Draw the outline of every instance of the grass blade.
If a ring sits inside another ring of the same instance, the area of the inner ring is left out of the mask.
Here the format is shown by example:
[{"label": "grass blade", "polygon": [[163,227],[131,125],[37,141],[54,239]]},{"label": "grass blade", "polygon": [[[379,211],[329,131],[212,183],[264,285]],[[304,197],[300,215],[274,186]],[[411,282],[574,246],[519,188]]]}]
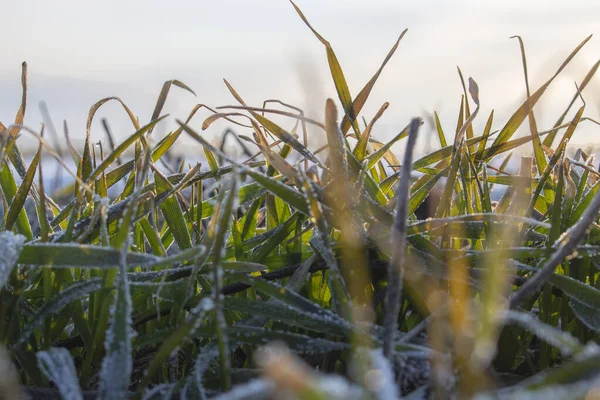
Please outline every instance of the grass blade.
[{"label": "grass blade", "polygon": [[410,124],[408,140],[404,158],[403,169],[399,185],[397,197],[397,210],[392,233],[392,247],[394,250],[388,270],[388,288],[385,301],[386,309],[384,324],[384,355],[391,360],[394,345],[393,340],[395,334],[397,330],[397,321],[400,310],[400,299],[402,290],[404,255],[405,251],[404,245],[406,238],[406,222],[408,215],[408,204],[410,177],[413,152],[417,137],[418,129],[421,121],[418,119],[413,119]]},{"label": "grass blade", "polygon": [[0,258],[0,291],[8,281],[16,265],[24,243],[26,239],[24,236],[7,231],[2,231],[0,234],[0,254],[3,254]]},{"label": "grass blade", "polygon": [[131,296],[126,271],[126,248],[123,248],[119,267],[119,274],[116,297],[110,313],[112,320],[106,334],[106,355],[102,362],[100,374],[100,395],[102,399],[129,399],[128,391],[133,366],[132,359],[132,341],[134,334],[131,315],[132,311]]},{"label": "grass blade", "polygon": [[47,378],[53,381],[58,388],[63,400],[82,400],[83,398],[79,384],[77,374],[73,360],[69,351],[63,348],[50,348],[50,350],[38,352],[37,357],[40,368]]},{"label": "grass blade", "polygon": [[22,182],[13,198],[5,220],[4,229],[11,230],[14,224],[21,214],[25,214],[24,205],[32,186],[36,171],[40,160],[41,152],[41,147],[36,153],[32,161]]},{"label": "grass blade", "polygon": [[527,99],[511,117],[500,132],[493,143],[495,146],[505,143],[510,139],[544,93],[549,86],[554,80],[570,62],[586,43],[591,39],[591,35],[590,35],[574,49],[564,62],[561,65],[553,76],[529,97]]}]

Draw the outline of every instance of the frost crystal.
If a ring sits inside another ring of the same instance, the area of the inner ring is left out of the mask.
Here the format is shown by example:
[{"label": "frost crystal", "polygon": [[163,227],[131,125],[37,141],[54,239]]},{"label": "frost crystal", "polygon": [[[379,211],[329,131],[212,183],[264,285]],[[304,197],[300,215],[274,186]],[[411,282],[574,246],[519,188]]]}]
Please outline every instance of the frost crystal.
[{"label": "frost crystal", "polygon": [[232,400],[253,399],[271,396],[275,390],[275,386],[272,381],[265,379],[254,379],[245,384],[235,386],[231,391],[222,394],[213,398],[215,400]]},{"label": "frost crystal", "polygon": [[0,289],[4,286],[17,262],[26,238],[24,236],[8,231],[0,232]]},{"label": "frost crystal", "polygon": [[63,348],[51,348],[47,351],[42,351],[37,353],[38,362],[41,370],[46,376],[56,384],[63,399],[74,400],[83,399],[80,387],[78,382],[77,373],[69,351]]},{"label": "frost crystal", "polygon": [[375,392],[376,398],[382,400],[399,398],[398,389],[395,383],[395,379],[393,369],[388,360],[384,357],[382,349],[378,348],[370,351],[372,370],[367,373],[366,379],[370,378],[375,380],[369,383],[373,383],[372,387]]}]

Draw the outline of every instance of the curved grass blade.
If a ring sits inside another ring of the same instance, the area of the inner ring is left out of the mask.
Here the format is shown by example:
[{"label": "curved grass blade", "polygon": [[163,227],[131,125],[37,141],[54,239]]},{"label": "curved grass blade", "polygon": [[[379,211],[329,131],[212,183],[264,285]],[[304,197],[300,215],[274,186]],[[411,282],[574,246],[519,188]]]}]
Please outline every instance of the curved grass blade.
[{"label": "curved grass blade", "polygon": [[[16,139],[21,130],[26,110],[28,86],[28,67],[26,62],[22,62],[21,77],[22,94],[20,106],[15,117],[15,123],[8,127],[8,134],[12,139]],[[8,150],[8,156],[20,177],[24,178],[26,174],[26,170],[24,161],[15,141],[12,145]],[[0,131],[4,131],[6,128],[0,122]]]},{"label": "curved grass blade", "polygon": [[53,381],[59,390],[62,399],[67,400],[83,400],[80,386],[78,381],[77,372],[70,353],[67,349],[61,348],[50,348],[50,350],[38,352],[37,357],[40,369],[45,374],[48,379]]},{"label": "curved grass blade", "polygon": [[579,302],[588,307],[594,308],[597,312],[600,311],[600,290],[575,279],[566,276],[564,275],[554,274],[549,277],[548,282],[559,289],[570,298]]},{"label": "curved grass blade", "polygon": [[166,115],[138,129],[133,135],[132,135],[119,145],[116,147],[115,151],[111,152],[91,173],[86,183],[90,183],[99,177],[105,170],[111,164],[128,148],[139,139],[159,122],[166,118]]},{"label": "curved grass blade", "polygon": [[[320,166],[322,166],[321,162],[305,147],[293,136],[275,123],[254,111],[249,111],[254,118],[267,130],[277,137],[277,138],[290,145],[290,146],[304,157]],[[231,93],[242,105],[246,106],[247,105],[227,80],[223,80]]]},{"label": "curved grass blade", "polygon": [[529,313],[519,312],[513,310],[509,310],[504,319],[504,323],[510,323],[519,325],[557,349],[565,356],[577,355],[583,351],[583,345],[569,333],[560,330],[551,325],[542,322]]},{"label": "curved grass blade", "polygon": [[[557,387],[554,385],[564,385],[579,381],[595,382],[589,380],[590,376],[597,374],[597,368],[600,361],[600,355],[597,350],[592,348],[588,354],[582,354],[577,360],[569,361],[558,367],[546,370],[539,373],[519,384],[518,388],[523,388],[530,390],[542,389],[548,387]],[[571,398],[571,392],[568,392],[568,398]]]},{"label": "curved grass blade", "polygon": [[600,333],[600,314],[597,308],[593,307],[590,307],[583,303],[572,298],[571,298],[569,302],[571,309],[579,321],[583,323],[585,327],[597,333]]},{"label": "curved grass blade", "polygon": [[276,299],[281,303],[300,313],[307,314],[312,317],[329,320],[338,324],[350,327],[350,323],[346,321],[342,318],[329,310],[325,309],[296,293],[277,284],[253,277],[247,276],[242,276],[237,279],[252,286],[257,290]]},{"label": "curved grass blade", "polygon": [[[195,92],[190,88],[182,82],[178,80],[169,80],[164,83],[158,98],[151,118],[151,122],[157,120],[163,108],[172,85],[176,86],[187,91],[195,96],[196,96]],[[153,127],[147,132],[151,135]]]},{"label": "curved grass blade", "polygon": [[234,297],[226,297],[223,304],[225,309],[246,313],[253,316],[260,315],[266,318],[270,321],[280,321],[289,325],[294,326],[316,332],[341,336],[349,338],[352,333],[350,325],[346,322],[338,318],[333,319],[328,315],[320,315],[313,312],[306,312],[292,307],[280,301],[274,302],[265,302]]},{"label": "curved grass blade", "polygon": [[[160,384],[145,392],[141,400],[169,400],[173,398],[176,387],[176,384]],[[182,400],[185,398],[181,397]]]},{"label": "curved grass blade", "polygon": [[272,380],[263,378],[256,378],[245,383],[236,385],[229,391],[213,397],[213,400],[245,400],[265,398],[270,398],[276,392],[276,386]]},{"label": "curved grass blade", "polygon": [[236,342],[259,346],[275,341],[285,342],[292,351],[303,354],[324,354],[333,351],[340,351],[347,350],[350,346],[348,343],[336,341],[284,331],[279,331],[257,327],[241,325],[238,325],[227,328],[227,333],[231,340]]},{"label": "curved grass blade", "polygon": [[[16,114],[14,126],[10,127],[8,131],[11,137],[15,138],[19,134],[20,130],[19,125],[23,125],[26,110],[27,100],[28,78],[28,66],[26,62],[23,62],[21,72],[22,97],[20,106]],[[0,129],[0,130],[4,131],[4,125]]]},{"label": "curved grass blade", "polygon": [[86,139],[90,136],[93,119],[97,111],[101,106],[110,101],[114,100],[119,102],[128,115],[133,126],[136,131],[141,129],[137,118],[125,103],[118,97],[107,97],[96,102],[90,109],[88,113],[88,118],[86,124]]},{"label": "curved grass blade", "polygon": [[[304,214],[309,215],[308,207],[306,202],[306,198],[299,192],[273,178],[241,165],[236,165],[242,172],[246,173],[266,189],[282,199],[291,206]],[[180,121],[177,121],[192,138],[211,149],[211,151],[216,151],[225,158],[227,159],[228,157],[216,149],[202,137],[199,135],[192,129]],[[228,160],[235,164],[236,164],[234,160]],[[231,171],[232,167],[227,170]]]}]

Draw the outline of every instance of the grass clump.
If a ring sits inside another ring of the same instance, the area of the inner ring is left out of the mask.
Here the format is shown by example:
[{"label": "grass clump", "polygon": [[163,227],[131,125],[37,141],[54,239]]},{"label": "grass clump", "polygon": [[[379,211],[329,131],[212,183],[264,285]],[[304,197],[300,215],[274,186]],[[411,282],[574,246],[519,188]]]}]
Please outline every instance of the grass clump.
[{"label": "grass clump", "polygon": [[[567,110],[547,132],[538,129],[533,108],[552,82],[590,38],[582,42],[544,85],[531,92],[525,67],[527,99],[496,132],[492,113],[481,133],[471,124],[479,114],[479,89],[473,78],[463,83],[464,92],[453,143],[448,143],[440,119],[435,120],[441,148],[414,161],[412,151],[422,121],[414,119],[387,144],[371,137],[387,103],[363,126],[357,118],[378,78],[405,33],[400,36],[377,71],[356,97],[352,96],[330,43],[317,33],[295,4],[299,16],[324,46],[341,108],[331,99],[325,104],[325,122],[313,121],[296,108],[278,101],[279,109],[249,107],[229,82],[224,82],[240,106],[220,109],[204,121],[203,130],[222,117],[241,126],[240,143],[251,142],[259,151],[245,160],[233,159],[188,125],[201,106],[196,106],[178,128],[154,144],[152,134],[172,85],[192,92],[183,82],[165,82],[151,120],[143,126],[119,98],[106,98],[91,107],[83,150],[66,143],[77,170],[66,200],[56,201],[44,186],[42,160],[44,152],[62,160],[44,139],[44,130],[54,130],[48,122],[39,134],[22,125],[26,108],[27,70],[23,64],[23,100],[13,126],[0,126],[0,184],[4,211],[0,238],[0,396],[124,399],[213,398],[231,399],[262,398],[511,398],[552,394],[553,398],[582,398],[599,394],[600,353],[597,344],[600,329],[598,173],[592,155],[580,150],[568,158],[566,146],[580,123],[589,123],[581,93],[596,71],[598,64],[583,79]],[[107,154],[91,142],[90,128],[96,111],[107,101],[118,101],[131,118],[134,133],[117,146],[110,139]],[[169,173],[160,163],[182,134],[195,139],[203,150],[207,166],[178,164],[179,173]],[[21,134],[35,136],[41,145],[27,166],[16,143]],[[305,133],[308,123],[324,131],[328,145],[312,152]],[[531,145],[533,157],[521,156],[516,174],[505,170],[515,149]],[[391,151],[392,144],[408,138],[402,164]],[[271,120],[273,113],[290,119],[289,130]],[[528,118],[530,135],[515,138],[515,132]],[[491,196],[494,185],[504,188],[497,202]],[[430,204],[429,219],[416,218]],[[582,104],[575,113],[569,112],[579,99]],[[133,150],[133,160],[123,160],[128,150]]]}]

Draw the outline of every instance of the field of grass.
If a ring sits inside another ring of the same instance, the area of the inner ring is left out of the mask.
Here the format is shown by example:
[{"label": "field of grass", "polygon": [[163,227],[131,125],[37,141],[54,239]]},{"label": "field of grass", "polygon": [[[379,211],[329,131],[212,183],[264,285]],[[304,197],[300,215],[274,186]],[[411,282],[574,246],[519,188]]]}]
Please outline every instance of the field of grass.
[{"label": "field of grass", "polygon": [[[599,62],[583,77],[568,107],[552,127],[540,130],[532,109],[548,87],[590,38],[584,39],[542,87],[530,89],[525,71],[527,99],[506,122],[479,115],[479,89],[474,79],[461,79],[464,91],[455,128],[444,127],[435,116],[440,149],[415,160],[413,150],[422,121],[414,118],[388,144],[376,140],[377,121],[386,110],[387,102],[374,117],[359,114],[380,74],[404,37],[404,31],[372,78],[353,98],[332,47],[296,8],[300,17],[324,47],[340,102],[326,100],[324,122],[308,119],[300,109],[281,102],[252,107],[225,81],[239,107],[217,110],[202,123],[205,130],[219,118],[228,118],[243,143],[251,142],[261,151],[245,160],[233,159],[188,125],[201,106],[195,107],[177,129],[154,144],[152,132],[172,87],[192,91],[179,80],[165,82],[151,120],[142,125],[128,107],[117,98],[102,99],[90,109],[85,147],[77,149],[68,143],[69,154],[77,168],[72,185],[58,191],[45,190],[41,157],[61,159],[44,139],[43,131],[55,130],[48,120],[41,133],[22,126],[26,108],[27,66],[23,64],[23,99],[13,126],[0,125],[0,182],[3,216],[0,231],[0,398],[199,399],[424,399],[600,398],[600,224],[600,176],[592,155],[580,150],[568,157],[566,147],[579,124],[598,125],[586,115],[582,91],[595,75]],[[89,128],[98,109],[107,101],[119,101],[132,121],[134,133],[121,143],[93,144]],[[178,173],[167,173],[161,160],[182,134],[195,139],[207,165],[180,163]],[[27,166],[18,148],[20,136],[38,139],[40,148]],[[327,147],[309,150],[307,124],[319,128],[327,138]],[[389,150],[398,141],[406,141],[406,151],[399,157]],[[471,123],[477,118],[488,119],[483,132],[476,132]],[[531,134],[517,138],[514,133],[527,120]],[[424,204],[433,204],[424,220],[414,214]],[[510,160],[514,150],[520,148],[532,155]],[[509,161],[520,165],[517,174],[504,171]],[[492,188],[502,187],[500,201],[491,201]],[[273,114],[287,119],[287,126],[273,122]]]}]

